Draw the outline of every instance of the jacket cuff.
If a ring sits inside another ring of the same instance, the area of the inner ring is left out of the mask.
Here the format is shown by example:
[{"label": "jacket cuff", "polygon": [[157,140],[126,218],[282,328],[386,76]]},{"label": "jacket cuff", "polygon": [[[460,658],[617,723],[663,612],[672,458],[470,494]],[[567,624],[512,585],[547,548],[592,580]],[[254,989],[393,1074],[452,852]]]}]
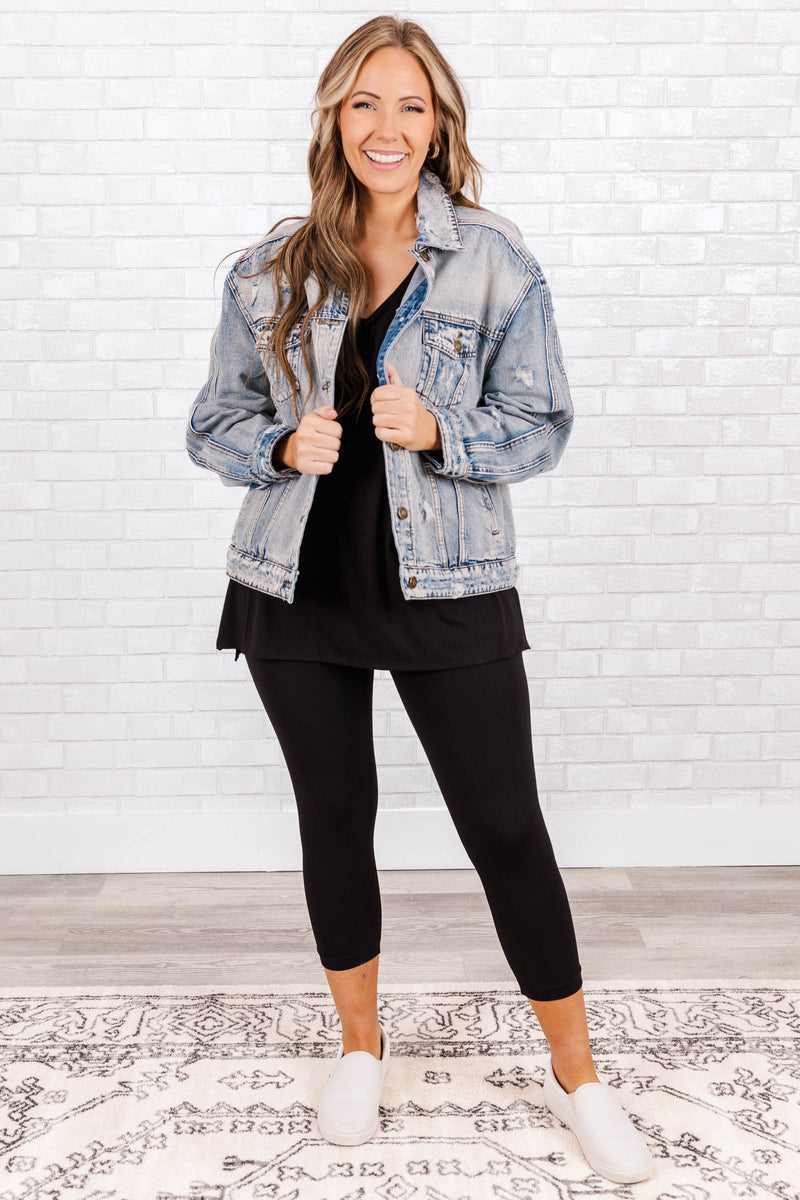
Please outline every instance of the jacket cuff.
[{"label": "jacket cuff", "polygon": [[292,467],[280,468],[273,463],[273,454],[276,443],[286,434],[294,431],[295,427],[284,422],[277,422],[267,426],[258,437],[252,452],[251,461],[251,469],[256,479],[267,482],[271,482],[296,476],[303,473]]},{"label": "jacket cuff", "polygon": [[421,452],[432,470],[436,473],[455,477],[467,475],[470,467],[469,460],[464,447],[461,421],[454,410],[436,408],[433,412],[439,426],[441,446],[440,450],[426,450]]}]

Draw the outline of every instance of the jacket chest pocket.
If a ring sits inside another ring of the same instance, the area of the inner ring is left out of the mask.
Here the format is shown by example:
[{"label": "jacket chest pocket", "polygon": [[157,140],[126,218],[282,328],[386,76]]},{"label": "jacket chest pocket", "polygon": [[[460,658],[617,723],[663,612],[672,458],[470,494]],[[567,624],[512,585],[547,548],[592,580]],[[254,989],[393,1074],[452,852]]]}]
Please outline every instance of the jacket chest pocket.
[{"label": "jacket chest pocket", "polygon": [[461,401],[471,371],[475,366],[478,343],[477,331],[468,325],[459,324],[457,319],[422,314],[422,354],[418,384],[416,390],[421,397],[429,400],[436,406],[453,407]]},{"label": "jacket chest pocket", "polygon": [[[270,388],[270,393],[278,406],[291,401],[291,385],[288,377],[274,353],[270,353],[266,369]],[[303,380],[306,374],[302,358],[301,321],[297,321],[292,328],[284,343],[290,366],[296,377],[302,394]],[[258,331],[261,340],[262,354],[266,354],[266,346],[275,324],[274,320],[265,320]],[[309,355],[311,357],[310,327],[306,338]]]}]

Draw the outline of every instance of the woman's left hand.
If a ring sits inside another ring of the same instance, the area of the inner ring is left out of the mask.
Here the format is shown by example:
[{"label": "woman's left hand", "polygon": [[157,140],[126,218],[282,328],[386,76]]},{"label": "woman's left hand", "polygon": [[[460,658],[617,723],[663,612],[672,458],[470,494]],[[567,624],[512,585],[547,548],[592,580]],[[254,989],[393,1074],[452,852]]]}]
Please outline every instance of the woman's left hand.
[{"label": "woman's left hand", "polygon": [[425,408],[414,389],[403,384],[395,367],[387,361],[386,367],[389,384],[377,387],[371,394],[371,403],[376,437],[383,441],[393,442],[413,451],[441,449],[439,426],[434,414]]}]

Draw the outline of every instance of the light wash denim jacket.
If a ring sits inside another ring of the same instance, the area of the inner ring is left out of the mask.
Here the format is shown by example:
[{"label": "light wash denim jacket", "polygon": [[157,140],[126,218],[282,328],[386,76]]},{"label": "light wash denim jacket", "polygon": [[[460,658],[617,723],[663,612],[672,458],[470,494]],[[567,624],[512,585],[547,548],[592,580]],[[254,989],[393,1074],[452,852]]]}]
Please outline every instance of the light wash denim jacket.
[{"label": "light wash denim jacket", "polygon": [[[556,467],[573,426],[573,409],[548,284],[515,223],[494,213],[453,205],[437,176],[423,167],[418,184],[416,221],[419,237],[410,253],[418,263],[377,355],[378,383],[387,384],[386,357],[438,420],[441,451],[414,451],[383,441],[387,488],[401,590],[406,599],[449,598],[509,588],[516,583],[515,530],[508,485]],[[272,321],[276,300],[274,270],[247,280],[238,272],[252,274],[303,221],[299,219],[281,226],[235,262],[224,282],[220,319],[211,342],[209,377],[192,405],[185,444],[192,461],[217,473],[225,485],[246,487],[226,559],[227,576],[292,603],[297,582],[300,545],[319,476],[276,466],[271,457],[276,442],[296,425],[289,382],[271,359],[265,373],[260,353],[253,363],[256,338]],[[335,287],[313,321],[307,346],[313,370],[310,380],[301,356],[299,321],[287,342],[287,351],[300,385],[300,413],[336,402],[334,376],[349,306],[348,296]],[[321,294],[314,274],[305,282],[309,309]]]}]

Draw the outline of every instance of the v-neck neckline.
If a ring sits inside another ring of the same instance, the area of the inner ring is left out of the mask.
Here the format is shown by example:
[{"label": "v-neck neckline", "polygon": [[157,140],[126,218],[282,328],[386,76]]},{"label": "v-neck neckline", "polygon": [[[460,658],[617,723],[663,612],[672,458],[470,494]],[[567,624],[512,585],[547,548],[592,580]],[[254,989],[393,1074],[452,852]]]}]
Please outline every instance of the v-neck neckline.
[{"label": "v-neck neckline", "polygon": [[397,287],[373,312],[366,316],[360,318],[360,322],[367,322],[371,321],[382,312],[397,295],[407,284],[416,267],[412,267],[406,276]]}]

